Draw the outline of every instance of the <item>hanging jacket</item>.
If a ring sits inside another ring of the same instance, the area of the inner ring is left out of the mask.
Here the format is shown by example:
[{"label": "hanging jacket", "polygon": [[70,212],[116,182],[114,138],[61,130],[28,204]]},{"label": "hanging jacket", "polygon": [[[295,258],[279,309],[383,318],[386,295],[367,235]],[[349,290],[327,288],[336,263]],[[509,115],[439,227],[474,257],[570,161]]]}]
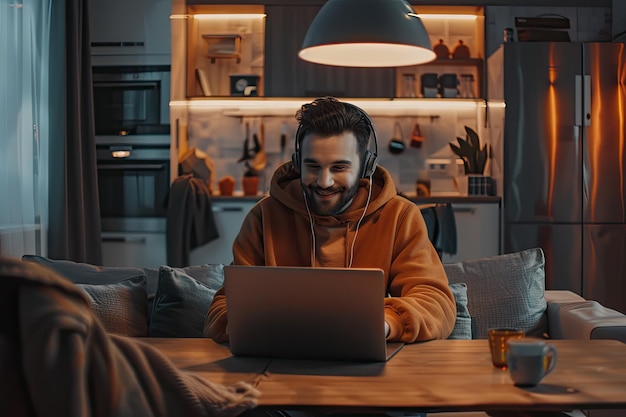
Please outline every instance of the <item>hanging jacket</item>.
[{"label": "hanging jacket", "polygon": [[205,181],[190,174],[186,174],[176,178],[171,185],[168,200],[166,232],[167,240],[167,265],[174,267],[182,267],[189,266],[189,258],[190,250],[203,245],[219,237],[219,233],[214,218],[211,202],[211,194]]}]

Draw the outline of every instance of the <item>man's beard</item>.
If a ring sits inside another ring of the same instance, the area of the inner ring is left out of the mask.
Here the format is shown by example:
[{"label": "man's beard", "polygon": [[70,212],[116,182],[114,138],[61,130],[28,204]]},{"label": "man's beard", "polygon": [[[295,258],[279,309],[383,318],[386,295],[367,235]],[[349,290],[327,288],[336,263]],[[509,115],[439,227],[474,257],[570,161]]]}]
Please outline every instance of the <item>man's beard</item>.
[{"label": "man's beard", "polygon": [[[339,214],[345,210],[357,194],[359,187],[359,181],[357,180],[353,186],[347,189],[342,187],[336,188],[323,189],[314,185],[307,186],[304,189],[306,195],[307,203],[310,204],[312,210],[316,215],[333,216]],[[326,202],[319,202],[316,198],[316,190],[321,190],[338,192],[339,199],[336,203]]]}]

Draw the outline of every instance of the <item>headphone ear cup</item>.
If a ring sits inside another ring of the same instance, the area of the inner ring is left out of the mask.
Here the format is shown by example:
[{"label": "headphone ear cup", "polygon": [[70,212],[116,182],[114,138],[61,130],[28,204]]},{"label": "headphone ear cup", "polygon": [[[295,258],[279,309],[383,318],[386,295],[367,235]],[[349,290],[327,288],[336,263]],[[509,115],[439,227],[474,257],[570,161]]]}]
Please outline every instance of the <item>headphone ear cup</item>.
[{"label": "headphone ear cup", "polygon": [[367,151],[364,157],[363,163],[362,178],[366,178],[369,177],[374,174],[377,157],[377,156],[370,151]]},{"label": "headphone ear cup", "polygon": [[292,164],[294,168],[297,172],[300,172],[301,169],[300,164],[300,153],[297,151],[292,154]]}]

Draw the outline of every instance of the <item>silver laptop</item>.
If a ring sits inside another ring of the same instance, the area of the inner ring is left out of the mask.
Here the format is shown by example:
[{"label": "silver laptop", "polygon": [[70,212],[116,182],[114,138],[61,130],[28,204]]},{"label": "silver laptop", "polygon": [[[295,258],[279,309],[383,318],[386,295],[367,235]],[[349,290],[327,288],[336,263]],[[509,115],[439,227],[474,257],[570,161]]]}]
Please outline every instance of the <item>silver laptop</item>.
[{"label": "silver laptop", "polygon": [[302,359],[364,361],[386,361],[401,348],[402,343],[386,343],[384,331],[384,274],[381,269],[244,266],[229,265],[224,267],[224,283],[227,300],[229,346],[233,355],[242,356]]}]

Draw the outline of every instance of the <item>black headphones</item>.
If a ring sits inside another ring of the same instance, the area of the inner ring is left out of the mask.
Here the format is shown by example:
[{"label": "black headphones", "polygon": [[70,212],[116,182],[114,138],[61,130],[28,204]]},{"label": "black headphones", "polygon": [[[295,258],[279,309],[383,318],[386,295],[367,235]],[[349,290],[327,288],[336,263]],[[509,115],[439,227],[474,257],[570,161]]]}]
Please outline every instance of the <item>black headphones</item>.
[{"label": "black headphones", "polygon": [[[373,134],[374,140],[375,150],[373,154],[369,149],[367,149],[362,162],[361,178],[366,178],[372,176],[376,168],[378,149],[378,143],[376,133],[374,129],[373,124],[370,118],[362,109],[355,105],[348,103],[342,103],[355,109],[360,113],[362,118],[366,123],[370,130],[370,138]],[[295,169],[299,172],[301,169],[301,163],[300,144],[304,133],[302,129],[302,125],[299,125],[295,136],[295,151],[292,155],[292,163]],[[369,140],[368,142],[368,148],[369,148]]]}]

